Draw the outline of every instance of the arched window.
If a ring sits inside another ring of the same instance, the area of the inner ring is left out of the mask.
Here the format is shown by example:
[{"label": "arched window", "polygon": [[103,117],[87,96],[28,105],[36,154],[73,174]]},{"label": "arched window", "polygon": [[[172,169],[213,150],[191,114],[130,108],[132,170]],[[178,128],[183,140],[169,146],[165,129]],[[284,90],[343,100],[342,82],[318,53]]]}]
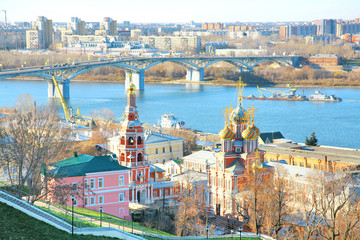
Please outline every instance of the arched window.
[{"label": "arched window", "polygon": [[143,160],[142,155],[140,152],[138,155],[138,161],[142,161]]},{"label": "arched window", "polygon": [[138,145],[142,144],[142,138],[139,136],[137,139],[137,143]]},{"label": "arched window", "polygon": [[130,145],[134,145],[134,139],[131,137],[129,137],[128,144]]}]

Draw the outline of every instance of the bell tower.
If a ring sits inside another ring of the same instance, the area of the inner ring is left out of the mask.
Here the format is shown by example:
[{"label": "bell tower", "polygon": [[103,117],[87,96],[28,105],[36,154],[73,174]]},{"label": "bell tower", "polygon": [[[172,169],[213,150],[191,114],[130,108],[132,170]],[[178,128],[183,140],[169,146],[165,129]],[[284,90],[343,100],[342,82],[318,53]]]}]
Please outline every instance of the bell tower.
[{"label": "bell tower", "polygon": [[119,156],[119,164],[130,168],[130,188],[129,186],[130,201],[136,203],[148,203],[152,202],[152,184],[150,181],[150,166],[145,154],[144,134],[144,130],[140,121],[139,120],[139,115],[136,104],[136,86],[131,82],[128,89],[127,100],[127,104],[124,115],[124,120],[121,125],[120,133]]}]

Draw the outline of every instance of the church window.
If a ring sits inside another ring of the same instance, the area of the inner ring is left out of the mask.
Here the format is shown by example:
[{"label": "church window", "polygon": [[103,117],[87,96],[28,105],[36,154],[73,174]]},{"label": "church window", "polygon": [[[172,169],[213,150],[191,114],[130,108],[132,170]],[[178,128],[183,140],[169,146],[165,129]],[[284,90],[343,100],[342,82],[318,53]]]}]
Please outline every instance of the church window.
[{"label": "church window", "polygon": [[129,145],[134,145],[134,139],[131,137],[129,137],[129,141],[128,139]]},{"label": "church window", "polygon": [[142,140],[140,136],[137,138],[137,143],[138,145],[142,144]]},{"label": "church window", "polygon": [[140,152],[138,155],[138,161],[142,161],[143,160],[142,155]]}]

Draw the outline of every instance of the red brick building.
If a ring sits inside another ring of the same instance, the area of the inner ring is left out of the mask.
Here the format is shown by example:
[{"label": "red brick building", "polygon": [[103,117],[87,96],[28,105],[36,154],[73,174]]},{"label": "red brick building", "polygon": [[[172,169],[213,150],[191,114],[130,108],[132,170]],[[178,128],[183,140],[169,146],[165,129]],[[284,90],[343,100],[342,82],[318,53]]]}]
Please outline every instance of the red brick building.
[{"label": "red brick building", "polygon": [[314,56],[312,56],[308,58],[309,64],[313,65],[328,66],[336,66],[341,64],[341,57],[334,54],[318,54]]}]

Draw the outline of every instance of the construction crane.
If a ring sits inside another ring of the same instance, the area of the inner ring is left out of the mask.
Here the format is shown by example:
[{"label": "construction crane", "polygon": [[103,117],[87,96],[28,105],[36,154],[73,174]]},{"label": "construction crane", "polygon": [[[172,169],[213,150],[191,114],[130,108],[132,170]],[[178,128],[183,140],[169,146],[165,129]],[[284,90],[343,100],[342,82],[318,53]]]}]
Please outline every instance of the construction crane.
[{"label": "construction crane", "polygon": [[57,81],[53,73],[52,76],[53,82],[59,95],[63,110],[65,115],[66,121],[70,122],[74,122],[75,117],[76,118],[80,118],[82,117],[80,111],[79,107],[76,107],[76,114],[73,114],[73,108],[67,106],[65,101],[61,92]]},{"label": "construction crane", "polygon": [[274,93],[275,94],[278,96],[288,96],[293,97],[291,96],[296,96],[296,93],[297,89],[295,88],[291,88],[290,84],[288,84],[289,90],[288,88],[288,92],[284,92],[280,90],[271,90],[273,89],[259,88],[258,86],[258,89],[262,95],[263,95],[261,91],[262,90],[263,90]]}]

